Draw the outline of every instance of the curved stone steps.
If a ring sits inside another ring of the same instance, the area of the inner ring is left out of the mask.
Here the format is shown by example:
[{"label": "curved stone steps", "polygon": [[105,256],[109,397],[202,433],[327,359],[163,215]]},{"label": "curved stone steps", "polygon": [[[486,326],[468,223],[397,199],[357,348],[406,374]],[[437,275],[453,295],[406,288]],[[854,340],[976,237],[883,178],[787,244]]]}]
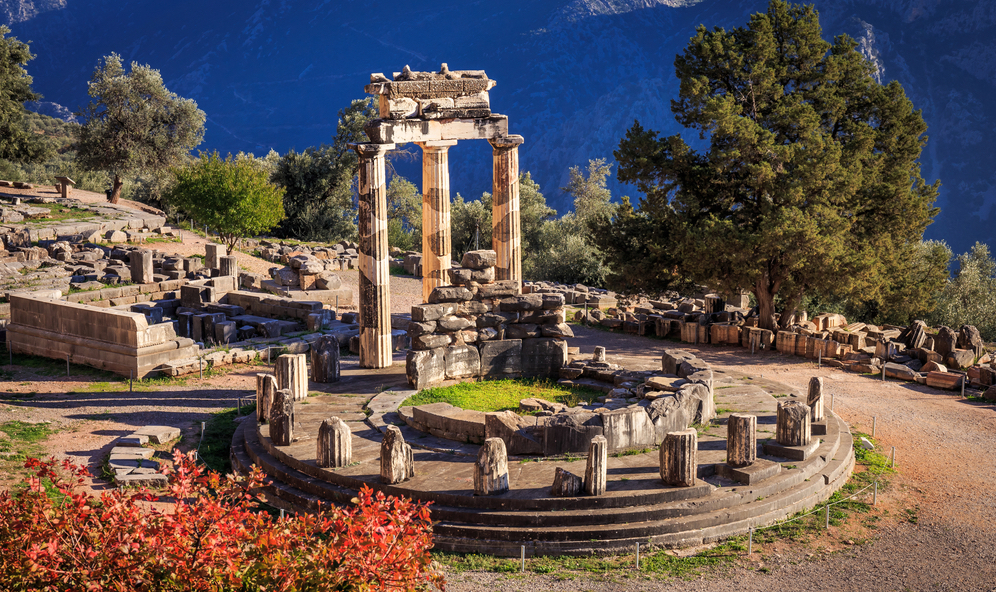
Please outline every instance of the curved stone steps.
[{"label": "curved stone steps", "polygon": [[[636,542],[669,545],[697,544],[746,532],[750,527],[770,523],[817,504],[846,482],[854,461],[851,436],[837,419],[839,437],[823,443],[812,459],[815,470],[807,480],[796,478],[796,483],[787,487],[784,478],[779,491],[767,496],[764,492],[780,488],[774,483],[750,487],[730,487],[731,494],[706,501],[677,501],[649,506],[601,509],[597,512],[573,510],[546,512],[496,512],[477,508],[432,506],[437,549],[517,556],[524,544],[529,554],[584,554],[632,548]],[[243,442],[243,450],[232,450],[239,470],[246,470],[250,463],[259,464],[274,480],[267,489],[270,493],[298,507],[314,510],[321,500],[346,503],[355,495],[355,489],[338,486],[285,465],[278,456],[271,455],[260,442],[255,429],[243,423],[236,435],[235,442]],[[839,459],[830,459],[838,450],[844,453]],[[802,474],[801,468],[788,472]]]}]

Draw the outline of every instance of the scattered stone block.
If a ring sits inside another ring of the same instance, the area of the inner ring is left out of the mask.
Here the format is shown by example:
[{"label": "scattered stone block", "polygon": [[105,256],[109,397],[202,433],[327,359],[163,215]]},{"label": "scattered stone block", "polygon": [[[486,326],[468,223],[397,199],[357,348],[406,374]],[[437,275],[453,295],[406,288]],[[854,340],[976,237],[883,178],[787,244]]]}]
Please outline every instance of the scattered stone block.
[{"label": "scattered stone block", "polygon": [[480,448],[478,452],[477,460],[474,466],[474,495],[495,495],[504,493],[509,490],[509,481],[506,448],[503,440],[499,438],[488,438]]},{"label": "scattered stone block", "polygon": [[142,447],[147,445],[149,441],[148,436],[134,434],[132,435],[119,438],[115,444],[116,446],[127,447]]},{"label": "scattered stone block", "polygon": [[179,428],[167,426],[146,426],[132,433],[133,436],[146,436],[151,443],[158,445],[164,444],[172,440],[179,438],[181,434],[181,430]]}]

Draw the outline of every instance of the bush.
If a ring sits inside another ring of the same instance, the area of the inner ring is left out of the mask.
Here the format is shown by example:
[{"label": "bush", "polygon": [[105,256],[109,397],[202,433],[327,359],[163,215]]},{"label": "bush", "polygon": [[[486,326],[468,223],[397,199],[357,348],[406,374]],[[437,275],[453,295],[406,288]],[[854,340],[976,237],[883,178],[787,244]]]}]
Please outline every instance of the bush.
[{"label": "bush", "polygon": [[947,281],[937,298],[938,304],[934,312],[929,318],[933,324],[943,324],[956,329],[962,325],[975,325],[986,341],[996,341],[996,263],[991,256],[988,246],[982,243],[976,243],[970,251],[957,257],[958,268],[954,275]]},{"label": "bush", "polygon": [[263,476],[257,469],[247,480],[204,471],[190,456],[175,452],[168,495],[175,502],[165,511],[146,503],[157,499],[146,490],[123,493],[117,490],[103,491],[98,499],[78,491],[88,470],[64,460],[60,465],[69,477],[60,477],[55,460],[44,462],[31,458],[25,465],[36,472],[22,492],[0,492],[0,578],[6,590],[112,590],[161,591],[184,590],[348,590],[412,589],[430,584],[443,589],[443,577],[430,566],[431,527],[427,506],[362,489],[352,508],[324,507],[315,513],[279,518],[253,511],[256,501],[250,492],[261,486]]}]

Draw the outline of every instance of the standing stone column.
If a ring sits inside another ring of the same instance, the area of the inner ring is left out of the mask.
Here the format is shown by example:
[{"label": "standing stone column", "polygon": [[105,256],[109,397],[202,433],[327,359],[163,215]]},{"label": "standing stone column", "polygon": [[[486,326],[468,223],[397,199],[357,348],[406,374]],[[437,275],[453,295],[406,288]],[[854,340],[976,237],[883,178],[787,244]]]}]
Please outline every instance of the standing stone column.
[{"label": "standing stone column", "polygon": [[143,249],[130,251],[130,269],[132,282],[136,284],[147,284],[153,282],[153,255],[152,250]]},{"label": "standing stone column", "polygon": [[756,429],[757,417],[749,414],[735,413],[730,415],[727,427],[727,464],[734,467],[745,467],[754,463],[757,458]]},{"label": "standing stone column", "polygon": [[204,265],[210,269],[216,269],[220,268],[220,259],[222,256],[227,254],[223,245],[212,243],[205,244],[205,254]]},{"label": "standing stone column", "polygon": [[589,446],[586,470],[584,480],[584,489],[587,495],[597,496],[605,493],[607,485],[607,439],[603,436],[595,436],[591,441]]},{"label": "standing stone column", "polygon": [[381,480],[386,484],[396,484],[410,479],[415,475],[413,453],[411,447],[405,441],[402,433],[398,427],[393,425],[387,427],[381,446]]},{"label": "standing stone column", "polygon": [[696,485],[697,467],[697,433],[695,429],[691,428],[685,430],[667,433],[660,449],[660,475],[666,485],[685,487]]},{"label": "standing stone column", "polygon": [[784,446],[807,446],[811,440],[810,407],[801,401],[786,401],[778,403],[777,407],[776,430],[776,438],[778,443]]},{"label": "standing stone column", "polygon": [[522,281],[521,252],[521,229],[518,176],[519,178],[518,147],[524,141],[521,136],[513,135],[503,138],[497,138],[489,140],[493,148],[493,223],[492,246],[497,255],[496,270],[496,279]]},{"label": "standing stone column", "polygon": [[277,390],[277,383],[274,375],[267,373],[258,373],[256,376],[256,411],[257,421],[260,423],[267,421],[269,411],[273,401],[273,397]]},{"label": "standing stone column", "polygon": [[233,256],[220,257],[220,276],[238,276],[238,265],[237,258]]},{"label": "standing stone column", "polygon": [[449,285],[448,274],[452,260],[449,175],[448,168],[448,148],[458,143],[454,140],[425,142],[419,143],[423,153],[422,255],[423,302],[428,302],[429,296],[433,289],[439,286]]},{"label": "standing stone column", "polygon": [[474,468],[474,495],[491,495],[504,493],[509,490],[509,482],[506,447],[502,438],[487,438],[480,448]]},{"label": "standing stone column", "polygon": [[283,388],[275,393],[268,417],[269,421],[269,435],[274,445],[281,446],[289,446],[293,439],[294,415],[294,404],[292,392]]},{"label": "standing stone column", "polygon": [[340,381],[341,362],[340,357],[340,345],[337,338],[333,335],[323,335],[312,345],[311,356],[313,380],[318,383],[331,383]]},{"label": "standing stone column", "polygon": [[814,377],[810,379],[808,391],[807,404],[810,409],[811,422],[820,422],[825,419],[823,394],[824,390],[824,382],[822,377]]},{"label": "standing stone column", "polygon": [[337,417],[331,417],[324,420],[319,429],[317,441],[317,466],[334,468],[348,466],[351,462],[351,430],[345,422]]},{"label": "standing stone column", "polygon": [[387,238],[387,227],[388,223],[385,174],[385,153],[395,148],[395,144],[351,144],[359,156],[359,203],[358,214],[359,240],[359,322],[360,366],[366,368],[387,368],[392,362],[389,272],[389,254]]},{"label": "standing stone column", "polygon": [[306,354],[283,354],[276,359],[275,372],[278,388],[290,390],[295,401],[307,398],[308,390],[308,379]]}]

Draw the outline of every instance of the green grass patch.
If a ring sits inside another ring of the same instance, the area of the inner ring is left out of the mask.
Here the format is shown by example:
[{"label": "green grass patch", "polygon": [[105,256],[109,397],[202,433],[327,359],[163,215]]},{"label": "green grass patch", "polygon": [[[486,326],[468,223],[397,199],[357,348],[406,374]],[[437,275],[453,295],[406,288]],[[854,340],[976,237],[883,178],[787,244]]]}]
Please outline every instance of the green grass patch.
[{"label": "green grass patch", "polygon": [[21,462],[30,457],[39,457],[43,455],[43,448],[38,444],[48,438],[54,431],[49,424],[36,424],[17,421],[8,421],[0,425],[0,430],[3,434],[0,438],[0,457],[7,461]]},{"label": "green grass patch", "polygon": [[[238,414],[238,408],[229,408],[216,413],[206,422],[203,438],[199,438],[198,454],[202,461],[211,469],[222,474],[231,473],[232,468],[229,456],[229,452],[234,434],[239,425],[234,421]],[[242,406],[241,412],[243,416],[255,413],[255,403]]]},{"label": "green grass patch", "polygon": [[414,406],[440,402],[445,402],[460,408],[485,412],[508,410],[517,411],[521,399],[535,397],[572,406],[590,403],[604,394],[593,389],[581,387],[570,389],[559,385],[548,379],[504,379],[502,380],[462,383],[454,386],[425,389],[405,400],[401,406]]},{"label": "green grass patch", "polygon": [[69,219],[83,220],[95,217],[95,213],[86,209],[75,207],[68,207],[58,204],[26,203],[31,207],[44,208],[49,210],[49,214],[43,219],[46,222],[52,222],[63,221]]}]

